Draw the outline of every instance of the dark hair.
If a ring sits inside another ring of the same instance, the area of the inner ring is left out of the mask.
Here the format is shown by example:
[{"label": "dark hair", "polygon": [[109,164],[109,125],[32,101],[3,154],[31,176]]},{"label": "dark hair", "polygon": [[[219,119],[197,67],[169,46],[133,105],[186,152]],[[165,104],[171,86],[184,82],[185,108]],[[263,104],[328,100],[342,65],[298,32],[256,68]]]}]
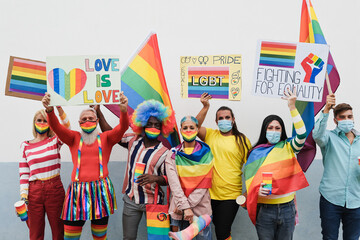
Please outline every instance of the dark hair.
[{"label": "dark hair", "polygon": [[[246,136],[238,130],[235,120],[232,127],[232,134],[236,137],[236,141],[240,149],[244,151],[244,154],[246,154],[244,146],[246,147],[246,151],[248,152],[250,150],[246,142]],[[227,110],[230,111],[232,118],[234,118],[234,115],[232,109],[228,108],[230,107],[222,106],[216,112],[216,121],[217,119],[217,115],[219,111]]]},{"label": "dark hair", "polygon": [[338,114],[339,114],[344,111],[351,110],[352,110],[352,108],[349,104],[345,103],[341,103],[341,104],[336,105],[333,111],[334,115],[334,118],[336,118]]},{"label": "dark hair", "polygon": [[268,115],[263,121],[260,134],[258,141],[254,146],[255,147],[261,144],[265,144],[269,142],[268,141],[266,137],[266,133],[268,125],[273,121],[275,120],[279,122],[281,126],[282,130],[281,134],[280,141],[286,140],[287,139],[287,135],[285,130],[285,126],[283,121],[279,116],[275,115]]}]

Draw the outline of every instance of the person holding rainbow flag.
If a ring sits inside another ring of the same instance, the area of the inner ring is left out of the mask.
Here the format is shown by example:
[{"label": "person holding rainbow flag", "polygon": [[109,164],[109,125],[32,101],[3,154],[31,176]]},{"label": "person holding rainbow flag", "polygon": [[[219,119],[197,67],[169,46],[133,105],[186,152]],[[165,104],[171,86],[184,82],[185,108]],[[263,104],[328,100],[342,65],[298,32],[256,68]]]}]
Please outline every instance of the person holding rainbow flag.
[{"label": "person holding rainbow flag", "polygon": [[[211,201],[209,191],[211,186],[213,165],[213,156],[208,145],[200,141],[195,140],[198,133],[198,121],[195,117],[187,116],[181,119],[181,132],[184,142],[176,147],[167,155],[166,164],[166,171],[170,188],[172,193],[170,203],[169,211],[171,214],[171,225],[176,227],[175,232],[183,230],[189,226],[193,221],[194,216],[198,217],[205,214],[212,216]],[[191,239],[204,240],[212,240],[211,228],[209,224],[204,230],[200,232],[197,236],[191,236]],[[193,232],[191,234],[197,234]]]},{"label": "person holding rainbow flag", "polygon": [[293,93],[288,90],[284,92],[285,98],[287,100],[297,135],[293,138],[287,138],[283,120],[278,115],[269,115],[264,119],[260,133],[259,139],[250,153],[244,169],[244,175],[246,180],[247,198],[246,205],[250,219],[255,224],[257,233],[260,240],[291,240],[295,227],[296,208],[295,203],[295,191],[302,189],[309,185],[295,156],[302,148],[306,139],[306,129],[303,121],[295,105],[296,100],[295,89]]}]

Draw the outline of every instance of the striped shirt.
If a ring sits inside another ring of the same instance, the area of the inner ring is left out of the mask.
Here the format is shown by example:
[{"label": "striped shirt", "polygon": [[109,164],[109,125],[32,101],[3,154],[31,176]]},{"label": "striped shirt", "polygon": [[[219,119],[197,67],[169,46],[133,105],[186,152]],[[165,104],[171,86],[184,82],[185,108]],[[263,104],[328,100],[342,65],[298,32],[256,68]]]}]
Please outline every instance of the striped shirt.
[{"label": "striped shirt", "polygon": [[60,175],[60,170],[61,166],[60,161],[60,149],[63,143],[55,136],[35,143],[31,143],[25,140],[21,145],[22,158],[21,158],[19,163],[20,183],[20,193],[21,197],[27,198],[28,194],[28,189],[29,181],[42,180],[47,180]]},{"label": "striped shirt", "polygon": [[[165,175],[165,161],[167,154],[169,150],[161,143],[153,147],[145,148],[143,138],[134,134],[126,134],[122,139],[120,145],[128,148],[128,156],[126,172],[124,179],[122,192],[130,197],[130,199],[134,199],[136,204],[145,204],[154,202],[155,187],[156,183],[148,184],[144,186],[140,186],[134,182],[135,165],[137,161],[138,162],[146,164],[144,174],[148,174],[160,176]],[[159,187],[158,203],[162,203],[164,194]]]},{"label": "striped shirt", "polygon": [[[59,139],[57,136],[53,136],[53,137],[45,139],[39,142],[33,143],[28,142],[30,141],[24,141],[21,145],[21,152],[22,156],[19,163],[20,185],[20,193],[21,197],[27,198],[28,192],[29,181],[42,180],[47,180],[55,177],[60,175],[60,170],[61,166],[60,161],[60,149],[63,143]],[[60,117],[62,121],[62,124],[68,128],[70,128],[70,124],[65,111]]]},{"label": "striped shirt", "polygon": [[[295,154],[299,153],[303,146],[304,146],[306,138],[306,129],[303,121],[297,109],[295,109],[291,111],[291,113],[292,119],[296,133],[296,136],[290,141],[290,145]],[[260,197],[259,195],[258,202],[258,203],[273,204],[279,204],[289,202],[294,199],[295,195],[295,191],[287,194],[279,195],[272,194],[265,197]]]}]

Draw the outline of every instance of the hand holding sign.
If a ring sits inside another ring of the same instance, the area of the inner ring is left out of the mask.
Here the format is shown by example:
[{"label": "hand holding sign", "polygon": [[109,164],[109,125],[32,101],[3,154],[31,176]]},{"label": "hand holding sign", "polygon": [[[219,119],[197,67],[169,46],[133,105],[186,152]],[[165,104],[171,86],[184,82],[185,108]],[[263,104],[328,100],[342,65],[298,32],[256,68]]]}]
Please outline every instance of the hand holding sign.
[{"label": "hand holding sign", "polygon": [[48,105],[50,105],[50,95],[49,93],[45,93],[44,97],[42,99],[42,103],[45,108],[47,112],[49,112],[53,111],[53,107]]},{"label": "hand holding sign", "polygon": [[284,91],[284,95],[287,97],[282,97],[282,99],[287,100],[289,109],[292,110],[296,109],[295,103],[296,103],[297,96],[296,95],[296,88],[295,86],[292,93],[289,88]]},{"label": "hand holding sign", "polygon": [[205,93],[202,94],[200,100],[200,101],[203,105],[203,107],[208,108],[209,108],[210,104],[209,101],[212,97],[212,96],[205,92]]}]

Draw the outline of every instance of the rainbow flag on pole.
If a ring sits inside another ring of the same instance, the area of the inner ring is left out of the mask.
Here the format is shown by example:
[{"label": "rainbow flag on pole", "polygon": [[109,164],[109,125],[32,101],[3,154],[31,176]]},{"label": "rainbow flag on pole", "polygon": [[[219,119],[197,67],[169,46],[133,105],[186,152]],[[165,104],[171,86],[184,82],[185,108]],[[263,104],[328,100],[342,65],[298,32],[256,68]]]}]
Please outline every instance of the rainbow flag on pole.
[{"label": "rainbow flag on pole", "polygon": [[[314,118],[321,109],[322,109],[326,102],[326,97],[329,93],[328,89],[324,87],[323,96],[322,101],[314,103],[310,102],[305,102],[297,101],[296,106],[301,115],[306,127],[308,136],[303,148],[297,156],[299,162],[303,170],[306,171],[312,162],[315,156],[316,152],[316,144],[313,139],[312,134],[312,130],[314,126]],[[310,6],[310,15],[306,0],[303,0],[302,7],[301,15],[300,32],[300,36],[299,41],[302,42],[323,44],[327,44],[325,40],[324,36],[312,5],[311,0],[309,0]],[[329,53],[327,69],[331,85],[333,92],[335,92],[338,87],[340,83],[340,78],[336,67],[333,59],[331,53]],[[294,129],[293,134],[294,136],[296,134]]]},{"label": "rainbow flag on pole", "polygon": [[[156,33],[151,33],[141,45],[138,50],[124,67],[121,72],[121,89],[128,98],[129,102],[129,114],[132,114],[135,108],[145,100],[154,99],[163,103],[164,105],[173,109],[166,83],[161,60]],[[169,147],[177,146],[180,142],[177,125],[174,132],[167,138],[162,140],[165,146]],[[110,105],[106,105],[107,108],[116,115],[119,116],[120,112],[118,106]]]}]

